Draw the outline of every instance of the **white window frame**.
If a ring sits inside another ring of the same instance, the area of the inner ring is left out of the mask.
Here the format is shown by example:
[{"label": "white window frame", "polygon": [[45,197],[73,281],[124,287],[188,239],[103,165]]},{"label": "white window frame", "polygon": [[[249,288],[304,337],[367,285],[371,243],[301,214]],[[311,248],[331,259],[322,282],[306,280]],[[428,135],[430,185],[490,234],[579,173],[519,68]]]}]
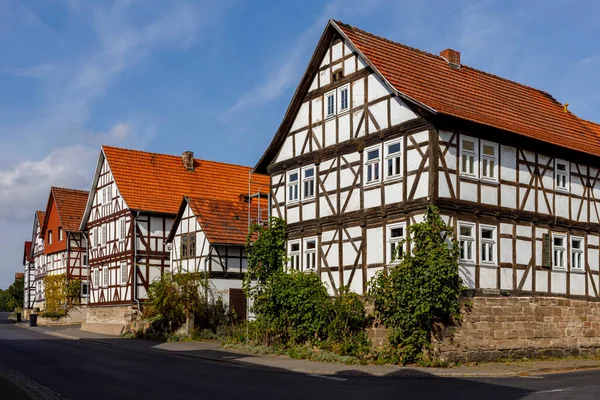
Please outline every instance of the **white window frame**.
[{"label": "white window frame", "polygon": [[[479,256],[481,264],[493,266],[497,266],[498,254],[497,226],[492,225],[479,224],[479,233],[480,245],[479,243],[480,252]],[[493,236],[491,239],[483,238],[483,230],[491,230]],[[488,254],[488,259],[491,252],[493,260],[483,260],[484,251],[484,247],[486,247],[486,254]]]},{"label": "white window frame", "polygon": [[[301,168],[301,182],[302,200],[307,200],[314,199],[316,195],[316,169],[315,165],[312,165]],[[307,195],[305,188],[305,184],[312,182],[312,195]],[[313,176],[308,178],[305,177],[305,172],[311,169],[313,170]]]},{"label": "white window frame", "polygon": [[[552,265],[553,269],[563,270],[567,270],[567,235],[562,233],[552,233]],[[562,238],[563,242],[562,246],[555,246],[555,238]],[[563,252],[560,258],[560,263],[557,263],[557,251]]]},{"label": "white window frame", "polygon": [[[286,203],[297,203],[299,200],[301,195],[300,190],[301,192],[300,184],[301,180],[300,169],[289,171],[286,174]],[[295,199],[290,199],[290,190],[292,186],[296,186],[295,187],[296,194]],[[292,174],[297,174],[297,178],[295,183],[291,183],[290,178]]]},{"label": "white window frame", "polygon": [[[387,225],[386,237],[387,239],[387,260],[388,264],[395,264],[399,263],[399,260],[392,260],[393,252],[392,247],[396,247],[401,242],[402,253],[406,252],[406,222],[400,222]],[[399,238],[392,238],[391,234],[392,230],[398,228],[402,228],[402,236]]]},{"label": "white window frame", "polygon": [[[337,114],[336,109],[337,105],[336,96],[336,91],[334,90],[329,92],[324,95],[325,117],[326,119],[334,117]],[[333,106],[333,111],[331,114],[329,111],[329,98],[333,98],[332,104]]]},{"label": "white window frame", "polygon": [[[497,143],[481,140],[480,143],[480,176],[482,180],[493,182],[498,182],[499,178],[498,173],[499,147]],[[485,173],[486,171],[484,167],[485,161],[487,161],[489,167],[489,162],[491,161],[495,164],[491,170],[493,174],[493,177],[488,176],[487,177]],[[494,148],[494,156],[486,155],[483,150],[484,146],[488,146]]]},{"label": "white window frame", "polygon": [[[318,241],[316,237],[303,238],[303,252],[302,271],[316,271],[318,258],[317,257]],[[315,243],[315,249],[308,249],[307,243],[312,241],[316,242]],[[309,262],[309,256],[312,261],[313,262]],[[312,265],[311,267],[311,263],[315,263]]]},{"label": "white window frame", "polygon": [[[475,264],[475,255],[477,246],[476,233],[476,224],[472,223],[464,222],[458,222],[457,227],[457,235],[459,243],[460,249],[459,259],[461,263]],[[463,250],[462,251],[464,241],[468,245],[470,242],[471,250],[471,257],[467,258],[462,256]],[[461,227],[467,227],[471,228],[471,236],[466,236],[461,234]]]},{"label": "white window frame", "polygon": [[106,224],[103,224],[101,227],[101,245],[105,247],[108,241],[108,228]]},{"label": "white window frame", "polygon": [[[349,111],[350,107],[350,88],[349,84],[347,84],[342,86],[337,89],[337,114],[341,114]],[[347,102],[346,107],[342,107],[342,92],[343,92],[346,91],[346,98]]]},{"label": "white window frame", "polygon": [[62,227],[58,227],[58,240],[59,242],[63,240],[63,229]]},{"label": "white window frame", "polygon": [[52,236],[52,230],[48,230],[48,244],[51,245],[52,245],[53,237],[52,238],[53,234]]},{"label": "white window frame", "polygon": [[126,222],[125,218],[123,218],[119,220],[120,227],[119,225],[119,227],[120,241],[124,241],[126,237],[127,233],[126,228]]},{"label": "white window frame", "polygon": [[[292,240],[288,241],[288,266],[289,270],[294,270],[302,271],[302,259],[301,242],[298,238],[298,240]],[[292,246],[297,245],[299,249],[296,251],[292,251]]]},{"label": "white window frame", "polygon": [[[372,146],[364,150],[364,185],[373,185],[381,182],[382,157],[382,150],[380,145],[375,145],[377,146]],[[378,152],[378,157],[373,160],[368,160],[369,151],[370,152],[375,150],[379,151]],[[372,175],[374,175],[374,171],[377,171],[377,179],[368,180],[367,181],[370,169],[372,171]]]},{"label": "white window frame", "polygon": [[98,268],[97,267],[94,271],[93,282],[92,282],[94,287],[98,288],[101,286],[100,277],[100,269]]},{"label": "white window frame", "polygon": [[[570,256],[571,268],[570,268],[572,272],[583,272],[585,269],[585,242],[583,237],[575,236],[570,236]],[[579,249],[575,249],[572,242],[580,242],[581,246]],[[576,254],[578,256],[580,267],[575,267],[576,263],[575,264],[576,257],[575,259]]]},{"label": "white window frame", "polygon": [[110,271],[108,266],[103,266],[102,271],[102,286],[106,288],[107,287],[109,286],[110,282]]},{"label": "white window frame", "polygon": [[[120,265],[119,273],[120,277],[120,283],[123,287],[124,286],[128,283],[127,282],[129,274],[129,268],[127,263],[126,262],[122,262]],[[123,279],[123,274],[125,271],[125,279]]]},{"label": "white window frame", "polygon": [[[402,139],[398,139],[384,143],[385,163],[384,167],[385,171],[385,179],[390,180],[397,179],[402,177],[402,164],[403,144]],[[396,174],[389,174],[389,163],[392,162],[392,169],[396,169],[394,167],[396,163],[394,161],[395,159],[399,159],[399,163],[398,170]],[[389,147],[398,144],[399,144],[399,151],[394,153],[389,154]]]},{"label": "white window frame", "polygon": [[[566,192],[570,192],[570,163],[564,160],[559,159],[555,159],[555,170],[554,183],[556,191]],[[558,163],[565,165],[565,171],[558,171]],[[558,184],[559,177],[564,177],[564,186]]]},{"label": "white window frame", "polygon": [[[479,166],[479,143],[478,139],[467,136],[461,135],[459,141],[460,139],[460,175],[473,178],[478,178]],[[464,163],[463,159],[465,155],[468,156],[473,157],[473,173],[464,171]],[[473,151],[464,149],[463,146],[464,141],[469,141],[474,143]]]},{"label": "white window frame", "polygon": [[[81,289],[80,293],[82,298],[87,298],[89,295],[90,287],[88,282],[86,281],[82,281],[81,284]],[[87,287],[87,293],[84,294],[83,288],[86,287]]]}]

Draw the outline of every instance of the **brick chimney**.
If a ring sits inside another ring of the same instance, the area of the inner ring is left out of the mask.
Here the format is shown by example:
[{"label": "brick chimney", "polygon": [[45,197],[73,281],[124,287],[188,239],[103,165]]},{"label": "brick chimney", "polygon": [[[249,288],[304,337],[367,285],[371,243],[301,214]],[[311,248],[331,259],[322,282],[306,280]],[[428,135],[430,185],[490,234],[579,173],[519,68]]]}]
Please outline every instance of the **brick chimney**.
[{"label": "brick chimney", "polygon": [[186,151],[182,153],[182,160],[184,165],[188,170],[193,171],[194,171],[194,153],[191,151]]},{"label": "brick chimney", "polygon": [[452,49],[446,49],[441,52],[440,53],[440,57],[441,56],[447,60],[450,64],[454,64],[455,65],[460,66],[460,52],[456,51]]}]

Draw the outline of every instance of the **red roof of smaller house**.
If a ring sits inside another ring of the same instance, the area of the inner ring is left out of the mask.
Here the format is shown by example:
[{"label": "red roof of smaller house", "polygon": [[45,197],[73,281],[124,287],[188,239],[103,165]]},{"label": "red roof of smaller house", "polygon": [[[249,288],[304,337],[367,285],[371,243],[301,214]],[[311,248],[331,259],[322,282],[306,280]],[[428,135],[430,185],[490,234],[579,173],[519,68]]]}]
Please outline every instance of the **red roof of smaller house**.
[{"label": "red roof of smaller house", "polygon": [[29,262],[33,261],[34,260],[31,256],[31,250],[32,242],[30,241],[25,241],[24,244],[23,265],[26,261]]},{"label": "red roof of smaller house", "polygon": [[18,272],[16,273],[15,274],[15,281],[20,278],[23,278],[24,277],[24,273]]},{"label": "red roof of smaller house", "polygon": [[40,230],[44,222],[45,218],[45,211],[43,211],[37,210],[36,213],[39,226],[40,224]]},{"label": "red roof of smaller house", "polygon": [[88,191],[53,187],[51,189],[57,206],[61,221],[65,230],[73,232],[79,231],[79,227],[85,211],[89,193]]},{"label": "red roof of smaller house", "polygon": [[[190,198],[188,200],[191,209],[196,216],[203,231],[211,244],[221,244],[244,245],[248,234],[248,203],[240,200],[235,201],[214,199]],[[251,215],[253,220],[256,220],[258,207],[254,204],[251,208]],[[262,200],[264,215],[267,216],[266,201]]]}]

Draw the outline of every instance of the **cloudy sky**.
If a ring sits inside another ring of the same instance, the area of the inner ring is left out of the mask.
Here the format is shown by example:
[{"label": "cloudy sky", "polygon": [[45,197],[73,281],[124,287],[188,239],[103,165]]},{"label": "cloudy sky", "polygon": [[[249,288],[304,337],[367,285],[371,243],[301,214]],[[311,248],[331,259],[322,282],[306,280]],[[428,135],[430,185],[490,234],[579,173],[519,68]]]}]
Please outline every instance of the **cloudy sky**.
[{"label": "cloudy sky", "polygon": [[272,138],[328,18],[335,18],[396,41],[434,53],[449,47],[460,51],[465,64],[548,91],[582,118],[600,121],[600,3],[564,0],[546,1],[422,1],[406,0],[255,1],[67,0],[0,0],[0,289],[8,286],[21,266],[23,241],[30,239],[34,210],[45,207],[50,185],[87,189],[101,143],[173,154],[192,149],[197,157],[254,165]]}]

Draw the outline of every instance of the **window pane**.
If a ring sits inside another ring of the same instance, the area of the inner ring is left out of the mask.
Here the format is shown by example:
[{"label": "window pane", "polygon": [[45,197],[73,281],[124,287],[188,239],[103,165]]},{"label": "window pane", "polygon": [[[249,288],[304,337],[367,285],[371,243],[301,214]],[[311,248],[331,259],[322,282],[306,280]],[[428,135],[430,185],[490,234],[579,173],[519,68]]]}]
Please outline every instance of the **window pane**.
[{"label": "window pane", "polygon": [[488,161],[487,159],[483,159],[482,162],[482,166],[483,176],[487,177],[489,176],[488,167]]},{"label": "window pane", "polygon": [[460,235],[463,236],[469,236],[469,238],[472,234],[471,235],[472,229],[472,227],[468,226],[461,226],[460,229]]},{"label": "window pane", "polygon": [[494,230],[485,228],[483,229],[482,230],[482,238],[485,239],[493,239],[493,231]]},{"label": "window pane", "polygon": [[394,228],[390,229],[390,238],[399,238],[403,237],[403,228],[401,227],[396,227],[398,228]]},{"label": "window pane", "polygon": [[474,157],[470,156],[468,158],[468,173],[474,174]]},{"label": "window pane", "polygon": [[289,181],[292,182],[297,181],[298,179],[298,173],[293,173],[289,175]]},{"label": "window pane", "polygon": [[492,160],[490,160],[489,163],[489,177],[494,178],[495,178],[495,174],[494,170],[495,166],[495,162]]},{"label": "window pane", "polygon": [[573,240],[572,243],[572,248],[575,249],[581,249],[581,241],[579,240]]},{"label": "window pane", "polygon": [[400,157],[396,157],[394,160],[395,166],[395,174],[400,174],[401,169],[400,168]]},{"label": "window pane", "polygon": [[312,168],[304,170],[304,176],[305,178],[309,178],[314,176],[314,168]]},{"label": "window pane", "polygon": [[307,241],[306,244],[306,248],[309,249],[315,249],[316,247],[316,242],[313,240],[309,241]]},{"label": "window pane", "polygon": [[389,159],[388,162],[388,176],[390,176],[394,175],[393,165],[394,167],[393,159]]},{"label": "window pane", "polygon": [[388,145],[388,154],[392,154],[395,153],[400,152],[400,143],[396,143],[394,144]]},{"label": "window pane", "polygon": [[483,145],[483,154],[488,155],[494,156],[495,154],[495,148],[492,146],[487,145]]},{"label": "window pane", "polygon": [[299,250],[300,246],[299,243],[293,243],[291,246],[291,251],[294,252],[300,251]]},{"label": "window pane", "polygon": [[554,240],[554,245],[557,246],[562,247],[563,245],[563,238],[557,237],[555,237]]},{"label": "window pane", "polygon": [[558,163],[557,162],[557,167],[556,167],[558,171],[566,171],[566,164]]},{"label": "window pane", "polygon": [[373,160],[379,158],[379,149],[374,149],[376,150],[372,150],[368,151],[367,156],[367,160]]},{"label": "window pane", "polygon": [[466,140],[463,140],[463,150],[472,151],[476,150],[475,149],[475,146],[474,142]]},{"label": "window pane", "polygon": [[375,163],[374,165],[373,163],[374,173],[374,180],[379,180],[379,163]]}]

